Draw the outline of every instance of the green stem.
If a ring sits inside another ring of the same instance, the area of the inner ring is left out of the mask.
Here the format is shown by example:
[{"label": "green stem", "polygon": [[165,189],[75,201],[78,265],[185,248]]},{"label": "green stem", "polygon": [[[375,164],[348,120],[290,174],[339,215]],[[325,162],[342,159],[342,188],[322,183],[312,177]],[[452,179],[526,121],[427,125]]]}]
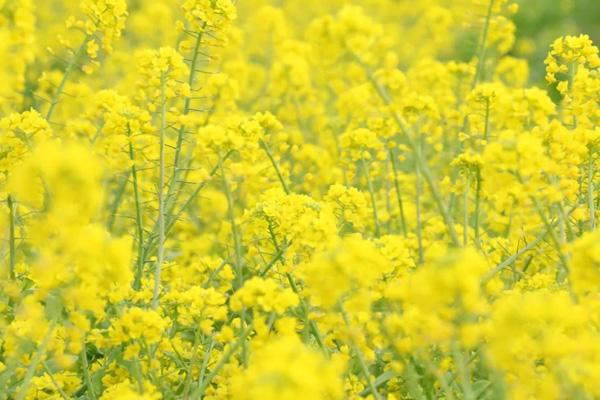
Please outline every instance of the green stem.
[{"label": "green stem", "polygon": [[316,323],[309,318],[310,309],[304,298],[302,297],[298,287],[295,282],[292,274],[288,272],[286,275],[291,288],[300,300],[300,305],[302,309],[304,316],[305,320],[305,324],[308,328],[312,334],[323,353],[329,358],[329,351],[325,345],[321,334]]},{"label": "green stem", "polygon": [[285,193],[289,195],[290,191],[282,175],[279,167],[273,156],[269,146],[268,145],[268,144],[261,139],[259,139],[259,143],[265,152],[274,168],[280,182]]},{"label": "green stem", "polygon": [[16,210],[13,198],[10,194],[7,199],[9,210],[9,273],[10,279],[14,280],[15,278],[16,252],[15,237],[15,230]]},{"label": "green stem", "polygon": [[230,222],[234,244],[235,259],[236,277],[234,289],[238,289],[243,285],[243,281],[242,248],[237,225],[235,220],[234,199],[225,174],[221,158],[219,158],[219,168],[221,172],[223,184],[223,189],[227,199],[228,205],[228,217]]},{"label": "green stem", "polygon": [[[181,153],[186,126],[182,125],[179,129],[176,143],[174,156],[172,177],[168,189],[166,198],[169,202],[172,197],[175,190],[180,170],[181,158]],[[191,90],[195,80],[197,71],[197,65],[200,53],[199,51],[202,41],[204,30],[206,23],[204,23],[201,31],[197,33],[196,39],[193,52],[188,79],[188,84]],[[184,116],[189,114],[191,106],[191,96],[185,97],[182,113]]]},{"label": "green stem", "polygon": [[95,392],[89,371],[89,366],[87,356],[85,338],[82,347],[81,356],[82,366],[84,374],[84,381],[90,396],[93,400],[97,398]]},{"label": "green stem", "polygon": [[590,231],[595,230],[595,213],[594,190],[594,181],[593,183],[594,170],[593,153],[590,147],[589,153],[587,181],[588,179],[588,191],[587,196],[589,212],[590,223]]},{"label": "green stem", "polygon": [[468,199],[470,184],[470,173],[467,169],[465,172],[465,185],[463,199],[464,206],[463,219],[463,245],[467,247],[468,239],[469,218],[468,203]]},{"label": "green stem", "polygon": [[197,329],[194,332],[194,340],[192,349],[193,353],[191,358],[186,372],[186,376],[184,389],[182,395],[183,399],[188,399],[192,381],[192,376],[193,368],[196,362],[197,354],[197,350],[199,343],[199,335]]},{"label": "green stem", "polygon": [[[557,221],[555,221],[545,226],[545,228],[536,238],[514,254],[507,258],[486,274],[482,279],[482,283],[485,283],[492,279],[497,273],[506,268],[512,264],[523,254],[531,250],[545,238],[557,223]],[[574,207],[566,214],[569,215],[574,211],[576,207]]]},{"label": "green stem", "polygon": [[394,177],[394,183],[401,221],[401,226],[403,234],[406,238],[407,234],[407,231],[403,205],[398,176],[398,174],[396,162],[396,158],[392,149],[389,150],[390,158],[392,165]]},{"label": "green stem", "polygon": [[490,120],[490,107],[491,107],[489,98],[486,98],[486,108],[484,122],[484,140],[487,142],[489,140],[489,136],[491,131]]},{"label": "green stem", "polygon": [[144,386],[144,381],[141,366],[141,364],[139,359],[136,355],[133,360],[133,370],[135,378],[136,378],[138,389],[139,394],[144,394],[145,391]]},{"label": "green stem", "polygon": [[[184,212],[191,206],[193,202],[208,183],[210,181],[206,180],[199,183],[191,194],[190,194],[181,207],[176,213],[169,213],[170,217],[166,223],[165,233],[167,236],[175,224],[181,217]],[[158,226],[158,221],[154,227],[152,233],[148,236],[146,244],[144,246],[144,250],[143,254],[145,259],[153,255],[156,250],[156,245]],[[212,178],[219,170],[219,164],[217,163],[212,169],[208,175]],[[222,163],[233,153],[230,150],[222,159]]]},{"label": "green stem", "polygon": [[[452,242],[454,246],[458,247],[460,242],[456,233],[452,216],[444,204],[443,198],[440,193],[434,177],[427,163],[421,152],[417,153],[415,150],[417,145],[415,141],[413,132],[404,119],[398,112],[392,110],[391,112],[395,122],[398,127],[403,134],[407,141],[408,146],[417,154],[417,162],[431,192],[434,201],[444,221]],[[360,60],[356,60],[363,66],[369,80],[382,100],[387,106],[391,105],[391,99],[382,86],[377,81],[375,77],[366,64]]]},{"label": "green stem", "polygon": [[[358,359],[360,368],[364,378],[365,378],[368,387],[375,400],[381,400],[383,399],[381,395],[378,391],[372,379],[364,358],[362,354],[356,345],[352,340],[351,343],[352,349]],[[347,315],[343,308],[343,307],[340,303],[340,310],[344,321],[347,328],[350,329],[350,323],[348,319]]]},{"label": "green stem", "polygon": [[547,236],[548,232],[546,229],[541,234],[523,248],[519,250],[514,254],[504,260],[494,268],[490,271],[483,277],[482,282],[485,283],[489,282],[497,273],[506,268],[512,264],[523,254],[533,249],[538,244]]},{"label": "green stem", "polygon": [[[415,161],[415,195],[416,217],[416,225],[418,248],[418,264],[422,264],[424,261],[424,253],[422,235],[421,205],[421,197],[422,189],[421,176],[421,172],[419,163]],[[417,145],[415,156],[418,161],[420,150],[420,145]]]},{"label": "green stem", "polygon": [[475,400],[476,398],[471,382],[468,362],[465,358],[463,353],[457,348],[454,351],[454,359],[456,364],[457,370],[457,376],[461,387],[464,400]]},{"label": "green stem", "polygon": [[561,243],[554,230],[552,225],[546,216],[541,207],[537,199],[532,196],[532,200],[534,204],[535,208],[543,222],[546,228],[546,231],[549,233],[559,257],[559,259],[565,273],[565,275],[568,271],[568,262],[566,257],[561,248]]},{"label": "green stem", "polygon": [[161,271],[164,258],[165,232],[164,197],[165,171],[165,153],[166,119],[166,98],[165,96],[166,82],[165,72],[161,72],[161,82],[160,97],[161,107],[160,136],[159,175],[158,198],[158,231],[159,236],[157,260],[156,264],[152,306],[155,310],[158,307],[160,287],[161,283]]},{"label": "green stem", "polygon": [[363,169],[365,173],[366,178],[372,206],[373,217],[375,226],[375,237],[380,237],[380,226],[376,201],[374,187],[370,176],[369,169],[364,157],[361,157],[361,161]]},{"label": "green stem", "polygon": [[42,366],[44,370],[49,377],[52,383],[56,389],[63,400],[68,400],[68,397],[55,378],[52,372],[45,361],[41,361]]},{"label": "green stem", "polygon": [[287,247],[283,247],[278,249],[272,259],[259,274],[259,276],[264,277],[268,272],[283,256],[285,252],[286,248]]},{"label": "green stem", "polygon": [[110,233],[112,231],[115,221],[118,209],[123,199],[123,195],[125,191],[129,177],[129,173],[127,173],[123,180],[119,185],[115,194],[114,200],[111,205],[107,223],[107,229]]},{"label": "green stem", "polygon": [[131,134],[130,124],[128,122],[127,126],[127,130],[129,141],[129,155],[131,163],[131,167],[132,183],[134,195],[136,220],[137,242],[138,251],[136,271],[135,272],[134,287],[136,290],[140,290],[144,263],[144,246],[143,248],[144,240],[144,236],[142,214],[139,191],[137,170],[135,162],[135,156]]},{"label": "green stem", "polygon": [[[389,166],[387,160],[384,164],[384,175],[385,179],[384,180],[385,202],[385,207],[387,215],[392,215],[391,194],[390,196],[391,188],[391,183],[389,179],[388,180],[389,174]],[[391,218],[388,218],[385,224],[386,226],[386,230],[387,234],[392,234],[392,223]]]},{"label": "green stem", "polygon": [[78,59],[81,57],[85,50],[87,44],[91,39],[91,35],[86,35],[81,45],[74,54],[66,68],[60,83],[50,102],[50,105],[46,115],[46,120],[50,121],[53,114],[61,96],[63,92],[67,81],[74,68],[77,64]]},{"label": "green stem", "polygon": [[440,372],[438,368],[429,360],[425,359],[424,362],[425,366],[425,370],[429,372],[438,379],[440,386],[440,390],[437,394],[433,394],[433,398],[437,399],[442,398],[452,400],[456,398],[446,377],[444,373]]},{"label": "green stem", "polygon": [[495,0],[490,0],[488,7],[484,24],[481,37],[480,38],[478,53],[478,61],[474,77],[472,84],[473,89],[479,82],[483,71],[486,54],[486,43],[491,19]]},{"label": "green stem", "polygon": [[32,379],[35,374],[37,368],[41,361],[43,357],[52,335],[54,328],[54,322],[48,327],[48,331],[45,336],[42,342],[38,348],[34,356],[31,360],[24,377],[18,393],[14,400],[24,400],[27,394]]},{"label": "green stem", "polygon": [[[401,374],[397,372],[392,370],[389,370],[384,372],[375,379],[374,383],[374,387],[376,388],[381,386],[386,383],[392,379],[400,376]],[[371,393],[371,388],[367,388],[363,390],[363,391],[359,393],[360,396],[365,397],[370,393]]]},{"label": "green stem", "polygon": [[198,387],[201,387],[203,382],[204,378],[207,368],[210,356],[215,343],[213,338],[211,337],[210,343],[209,344],[208,351],[205,351],[205,353],[201,367],[198,380]]},{"label": "green stem", "polygon": [[481,173],[479,168],[477,168],[476,175],[476,195],[475,200],[474,223],[475,244],[479,247],[481,246],[480,235],[480,215],[481,193],[481,188],[482,182]]},{"label": "green stem", "polygon": [[569,219],[566,214],[563,206],[562,201],[561,201],[556,204],[560,217],[562,221],[565,221],[566,230],[566,234],[567,238],[566,239],[570,241],[574,239],[575,235],[572,225],[569,221]]},{"label": "green stem", "polygon": [[202,382],[198,389],[191,397],[195,399],[201,399],[203,396],[207,388],[213,380],[225,365],[231,357],[243,343],[250,332],[252,328],[249,326],[243,330],[238,339],[222,356],[215,366]]}]

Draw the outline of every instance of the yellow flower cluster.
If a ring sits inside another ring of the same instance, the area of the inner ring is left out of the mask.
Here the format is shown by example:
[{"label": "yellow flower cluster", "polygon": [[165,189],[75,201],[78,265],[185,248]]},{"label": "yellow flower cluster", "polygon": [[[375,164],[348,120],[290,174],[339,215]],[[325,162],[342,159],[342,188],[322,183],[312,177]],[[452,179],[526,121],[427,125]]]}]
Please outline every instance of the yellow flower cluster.
[{"label": "yellow flower cluster", "polygon": [[[87,399],[159,400],[450,399],[600,399],[600,55],[591,35],[563,36],[549,44],[545,63],[523,57],[514,15],[530,9],[530,3],[505,0],[284,0],[106,0],[64,1],[0,0],[0,345],[0,400]],[[535,71],[546,69],[546,82],[534,82]]]},{"label": "yellow flower cluster", "polygon": [[[124,28],[127,15],[127,3],[123,0],[90,0],[82,3],[81,8],[87,18],[83,27],[87,35],[91,37],[98,35],[100,39],[103,49],[109,52],[113,52],[113,43],[119,39]],[[98,45],[95,39],[90,38],[86,49],[89,56],[93,59],[97,58]]]},{"label": "yellow flower cluster", "polygon": [[193,30],[201,32],[218,30],[222,30],[228,26],[236,17],[236,9],[234,3],[230,0],[186,0],[182,6],[186,18]]},{"label": "yellow flower cluster", "polygon": [[254,277],[246,281],[243,287],[237,291],[231,296],[230,302],[231,310],[238,311],[245,307],[256,307],[259,311],[270,312],[274,312],[281,314],[288,308],[295,306],[298,302],[297,296],[292,289],[277,287],[276,282],[269,280],[265,280],[258,277]]},{"label": "yellow flower cluster", "polygon": [[343,399],[343,388],[341,376],[343,369],[343,362],[333,362],[315,351],[310,349],[294,336],[284,336],[284,337],[276,339],[255,351],[255,357],[251,366],[242,374],[233,377],[231,384],[231,398],[248,400],[257,399]]},{"label": "yellow flower cluster", "polygon": [[546,78],[550,83],[554,83],[557,79],[556,74],[560,73],[564,75],[571,73],[572,75],[577,65],[583,65],[595,70],[600,67],[600,58],[598,54],[598,48],[594,46],[588,35],[580,35],[578,36],[569,36],[558,38],[552,43],[551,50],[545,61],[547,73]]}]

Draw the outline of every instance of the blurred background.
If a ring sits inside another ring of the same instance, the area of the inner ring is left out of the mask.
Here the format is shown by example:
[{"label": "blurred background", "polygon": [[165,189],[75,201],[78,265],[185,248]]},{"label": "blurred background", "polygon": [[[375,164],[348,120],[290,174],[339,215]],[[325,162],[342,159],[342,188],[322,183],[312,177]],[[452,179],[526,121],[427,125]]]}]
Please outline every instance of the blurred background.
[{"label": "blurred background", "polygon": [[524,57],[530,60],[531,76],[532,83],[540,83],[544,77],[544,66],[543,61],[553,40],[562,35],[577,35],[583,33],[588,34],[596,45],[600,45],[600,0],[517,0],[520,6],[514,20],[517,26],[517,42],[513,51],[515,56]]}]

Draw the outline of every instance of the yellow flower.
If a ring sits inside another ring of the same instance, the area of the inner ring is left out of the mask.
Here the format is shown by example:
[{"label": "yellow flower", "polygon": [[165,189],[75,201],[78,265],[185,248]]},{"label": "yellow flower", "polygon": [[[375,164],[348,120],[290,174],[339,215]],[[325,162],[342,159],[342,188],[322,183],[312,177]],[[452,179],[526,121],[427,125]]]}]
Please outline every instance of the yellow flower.
[{"label": "yellow flower", "polygon": [[308,348],[293,336],[284,336],[273,339],[263,347],[252,352],[251,363],[249,368],[233,378],[231,385],[231,393],[234,398],[251,400],[288,399],[339,399],[343,398],[341,375],[343,366],[339,363],[328,361],[323,356]]}]

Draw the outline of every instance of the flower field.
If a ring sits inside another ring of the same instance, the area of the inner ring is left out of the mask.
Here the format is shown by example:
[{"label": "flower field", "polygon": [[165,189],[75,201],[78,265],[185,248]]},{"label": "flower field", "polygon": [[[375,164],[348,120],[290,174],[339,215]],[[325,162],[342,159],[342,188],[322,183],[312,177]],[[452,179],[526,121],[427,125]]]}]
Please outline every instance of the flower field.
[{"label": "flower field", "polygon": [[577,25],[600,15],[592,1],[422,0],[0,0],[0,400],[142,400],[199,399],[268,400],[357,399],[388,400],[600,399],[600,62],[597,26],[588,34]]}]

